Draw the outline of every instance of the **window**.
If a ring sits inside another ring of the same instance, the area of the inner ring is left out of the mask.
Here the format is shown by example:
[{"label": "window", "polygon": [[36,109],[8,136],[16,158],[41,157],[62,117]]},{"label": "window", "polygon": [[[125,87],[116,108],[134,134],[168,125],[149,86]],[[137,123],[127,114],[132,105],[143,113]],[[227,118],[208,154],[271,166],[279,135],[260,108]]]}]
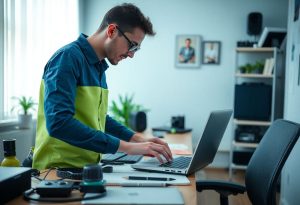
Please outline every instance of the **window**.
[{"label": "window", "polygon": [[14,118],[10,111],[12,106],[15,102],[12,99],[13,96],[32,96],[38,103],[39,88],[44,67],[51,56],[57,49],[74,40],[78,37],[78,33],[79,21],[78,16],[79,10],[78,5],[78,1],[72,0],[4,0],[4,54],[4,64],[0,80],[3,84],[2,94],[3,98],[0,103],[0,120]]}]

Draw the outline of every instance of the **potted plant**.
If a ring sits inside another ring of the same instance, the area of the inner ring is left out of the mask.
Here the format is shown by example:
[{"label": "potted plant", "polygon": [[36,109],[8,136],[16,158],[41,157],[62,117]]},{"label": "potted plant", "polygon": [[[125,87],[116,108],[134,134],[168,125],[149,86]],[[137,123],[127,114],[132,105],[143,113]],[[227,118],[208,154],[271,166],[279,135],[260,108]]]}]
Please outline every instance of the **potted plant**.
[{"label": "potted plant", "polygon": [[12,98],[18,101],[18,103],[17,105],[13,107],[11,111],[18,107],[21,111],[22,112],[18,114],[18,120],[19,128],[22,129],[26,129],[31,128],[32,122],[32,114],[28,113],[30,109],[35,110],[34,106],[36,105],[36,104],[32,98],[33,97],[28,97],[23,96],[19,97],[14,97]]},{"label": "potted plant", "polygon": [[144,108],[140,105],[134,103],[133,100],[134,95],[128,96],[130,95],[125,94],[124,98],[123,96],[119,95],[119,103],[113,100],[112,103],[111,107],[110,105],[110,110],[115,120],[128,127],[130,127],[130,125],[129,121],[131,113],[136,113],[134,112],[142,111],[146,112],[150,110]]},{"label": "potted plant", "polygon": [[261,61],[257,61],[255,62],[257,63],[253,64],[248,63],[244,65],[239,67],[241,73],[245,73],[248,74],[253,73],[257,73],[261,74],[263,71],[264,67],[264,63]]},{"label": "potted plant", "polygon": [[257,62],[253,65],[254,69],[254,72],[257,73],[262,74],[263,72],[264,66],[264,62],[260,61],[255,61]]}]

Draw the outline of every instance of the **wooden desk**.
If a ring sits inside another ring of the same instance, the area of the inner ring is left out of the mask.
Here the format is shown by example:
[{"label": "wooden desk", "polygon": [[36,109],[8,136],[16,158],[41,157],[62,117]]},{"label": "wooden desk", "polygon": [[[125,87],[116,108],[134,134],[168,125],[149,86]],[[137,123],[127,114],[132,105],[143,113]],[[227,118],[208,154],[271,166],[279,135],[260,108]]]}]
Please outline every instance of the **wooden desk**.
[{"label": "wooden desk", "polygon": [[[185,205],[196,205],[197,203],[197,194],[195,186],[195,175],[191,175],[188,177],[190,181],[190,185],[180,186],[176,186],[182,193],[184,199]],[[188,133],[184,134],[166,134],[164,140],[171,144],[173,143],[176,144],[183,144],[187,145],[190,150],[192,150],[192,138],[191,133]],[[52,204],[50,203],[44,203],[46,202],[40,203],[32,201],[28,202],[24,200],[22,196],[19,197],[11,201],[7,204],[12,205],[20,205],[37,204],[41,204],[45,205],[48,204]],[[55,172],[56,171],[52,171],[47,177],[47,179],[57,179]],[[79,202],[66,203],[68,204],[77,205],[81,204],[80,200]],[[80,193],[75,191],[74,194],[77,195]],[[59,203],[54,203],[57,204],[61,204]]]}]

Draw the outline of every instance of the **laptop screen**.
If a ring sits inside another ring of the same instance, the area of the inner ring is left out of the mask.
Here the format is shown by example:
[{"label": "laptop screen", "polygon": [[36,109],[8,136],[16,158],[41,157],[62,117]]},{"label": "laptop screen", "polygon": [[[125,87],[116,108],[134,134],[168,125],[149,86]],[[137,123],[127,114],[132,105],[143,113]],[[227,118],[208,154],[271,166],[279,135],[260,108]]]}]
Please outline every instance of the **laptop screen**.
[{"label": "laptop screen", "polygon": [[194,154],[189,167],[187,175],[193,173],[198,170],[205,167],[213,161],[216,154],[224,133],[228,124],[229,121],[232,114],[232,110],[224,110],[220,111],[215,111],[211,112],[201,138],[200,138]]}]

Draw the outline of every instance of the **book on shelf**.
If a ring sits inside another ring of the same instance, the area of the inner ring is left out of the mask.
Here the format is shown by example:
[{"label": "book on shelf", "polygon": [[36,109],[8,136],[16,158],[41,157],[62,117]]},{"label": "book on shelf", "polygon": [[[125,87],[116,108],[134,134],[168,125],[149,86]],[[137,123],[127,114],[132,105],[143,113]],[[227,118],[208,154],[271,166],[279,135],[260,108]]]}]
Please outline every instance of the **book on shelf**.
[{"label": "book on shelf", "polygon": [[270,62],[269,58],[268,57],[265,61],[263,72],[263,75],[267,75],[268,69]]},{"label": "book on shelf", "polygon": [[265,61],[263,72],[263,75],[271,75],[273,73],[275,61],[274,58],[267,58]]},{"label": "book on shelf", "polygon": [[268,71],[268,75],[272,75],[274,68],[275,61],[274,58],[270,58],[270,62]]}]

